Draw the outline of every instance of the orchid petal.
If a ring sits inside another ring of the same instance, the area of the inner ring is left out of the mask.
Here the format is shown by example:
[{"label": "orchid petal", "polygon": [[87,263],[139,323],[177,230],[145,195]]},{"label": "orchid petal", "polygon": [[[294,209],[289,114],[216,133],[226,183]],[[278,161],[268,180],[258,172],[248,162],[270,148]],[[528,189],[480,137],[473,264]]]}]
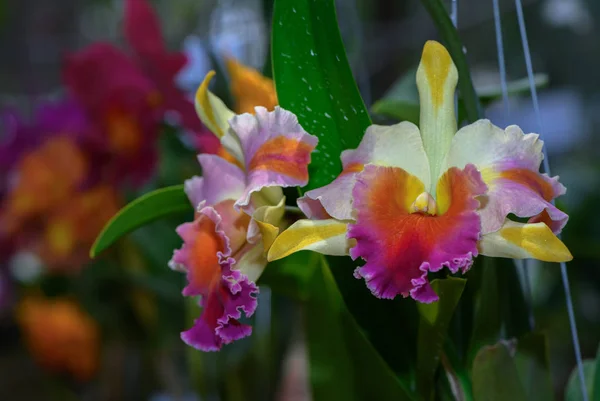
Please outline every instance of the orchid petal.
[{"label": "orchid petal", "polygon": [[271,206],[267,205],[257,208],[252,215],[252,219],[248,228],[247,238],[249,243],[256,243],[260,237],[261,238],[265,253],[266,253],[279,233],[279,226],[285,213],[285,197],[282,197],[276,206]]},{"label": "orchid petal", "polygon": [[418,129],[415,125],[409,122],[403,122],[392,126],[385,126],[373,125],[368,128],[357,149],[344,151],[341,156],[343,167],[342,173],[329,185],[309,191],[302,197],[298,199],[298,205],[309,218],[327,218],[322,209],[330,216],[340,220],[352,220],[352,190],[356,181],[356,176],[366,164],[373,164],[382,166],[399,167],[417,177],[428,187],[430,180],[429,164]]},{"label": "orchid petal", "polygon": [[262,107],[256,107],[256,115],[247,114],[237,115],[230,120],[231,129],[240,141],[245,158],[245,165],[247,173],[247,186],[243,196],[236,202],[236,207],[244,209],[249,207],[251,195],[267,187],[279,187],[302,186],[306,185],[308,181],[308,165],[310,161],[310,155],[316,146],[318,141],[316,137],[309,134],[300,126],[296,117],[293,113],[277,107],[271,113]]},{"label": "orchid petal", "polygon": [[267,258],[270,261],[278,260],[298,251],[310,250],[327,255],[347,255],[349,251],[350,243],[346,237],[347,225],[346,223],[333,219],[323,220],[304,220],[297,221],[279,235],[275,240],[269,250]]},{"label": "orchid petal", "polygon": [[265,250],[262,243],[252,244],[247,242],[244,247],[236,256],[237,261],[234,267],[234,269],[239,271],[247,277],[251,281],[256,282],[262,274],[268,263]]},{"label": "orchid petal", "polygon": [[427,271],[437,271],[447,266],[452,272],[465,271],[471,266],[473,257],[477,255],[476,245],[480,235],[480,220],[476,210],[480,203],[475,198],[485,192],[485,187],[477,170],[471,164],[463,170],[452,168],[438,182],[437,199],[444,199],[440,216],[423,213],[411,213],[412,206],[425,189],[423,183],[416,177],[399,168],[368,165],[359,175],[353,192],[355,208],[357,212],[356,224],[349,224],[348,237],[356,239],[356,246],[349,251],[353,259],[360,257],[366,261],[365,265],[356,269],[355,276],[365,278],[368,287],[376,297],[392,299],[399,295],[410,296],[421,302],[431,302],[437,299],[427,280]]},{"label": "orchid petal", "polygon": [[479,250],[482,255],[497,257],[503,257],[517,259],[524,259],[531,258],[549,262],[564,262],[572,260],[572,256],[570,252],[563,242],[555,235],[545,223],[525,224],[506,220],[502,227],[498,231],[484,235],[479,244]]},{"label": "orchid petal", "polygon": [[417,71],[416,78],[420,101],[420,120],[419,125],[424,147],[431,165],[432,187],[426,186],[431,194],[435,192],[436,179],[446,170],[442,168],[444,158],[449,148],[457,128],[455,113],[455,100],[454,93],[458,78],[458,72],[446,48],[436,41],[427,41],[424,47],[420,64]]},{"label": "orchid petal", "polygon": [[262,106],[272,111],[278,103],[273,80],[262,75],[256,70],[242,64],[234,58],[226,58],[226,64],[230,79],[230,89],[235,99],[235,111],[237,114],[248,113],[254,113],[254,107],[258,106]]},{"label": "orchid petal", "polygon": [[461,168],[470,162],[480,170],[483,179],[489,189],[483,208],[480,212],[482,220],[482,234],[495,232],[502,226],[507,215],[512,213],[520,217],[535,217],[546,211],[551,222],[550,226],[555,232],[559,232],[568,220],[568,216],[553,205],[551,200],[565,193],[566,189],[558,181],[558,177],[551,178],[538,172],[543,157],[542,150],[543,143],[536,134],[526,134],[517,126],[509,126],[504,130],[495,126],[488,120],[480,120],[461,129],[455,136],[446,160],[446,165]]},{"label": "orchid petal", "polygon": [[245,187],[245,174],[240,168],[220,157],[215,155],[203,154],[197,156],[203,171],[203,177],[195,177],[185,182],[185,189],[194,207],[196,207],[200,201],[205,201],[209,205],[213,205],[225,199],[237,199],[243,194]]},{"label": "orchid petal", "polygon": [[236,213],[233,207],[233,199],[214,207],[201,207],[195,222],[182,224],[177,231],[184,241],[183,247],[175,252],[169,265],[173,268],[187,272],[188,285],[184,288],[183,295],[188,296],[201,295],[202,316],[196,319],[192,328],[182,333],[182,339],[188,344],[204,351],[216,351],[223,345],[251,334],[251,327],[240,323],[237,319],[241,318],[242,312],[247,316],[251,316],[257,305],[256,296],[258,292],[256,285],[240,272],[231,269],[236,260],[232,258],[232,246],[237,246],[235,238],[227,237],[235,225],[228,216],[220,213],[229,211]]},{"label": "orchid petal", "polygon": [[222,138],[229,128],[229,119],[235,114],[225,105],[223,101],[211,92],[208,88],[211,80],[215,75],[215,71],[208,72],[203,81],[198,88],[195,97],[195,106],[198,116],[205,126],[209,128],[217,137]]}]

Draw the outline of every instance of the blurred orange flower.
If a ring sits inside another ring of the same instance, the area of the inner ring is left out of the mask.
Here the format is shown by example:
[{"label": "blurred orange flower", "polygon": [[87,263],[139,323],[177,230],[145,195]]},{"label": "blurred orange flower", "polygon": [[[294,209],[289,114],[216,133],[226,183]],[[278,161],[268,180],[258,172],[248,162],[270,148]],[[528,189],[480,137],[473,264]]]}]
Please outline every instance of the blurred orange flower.
[{"label": "blurred orange flower", "polygon": [[25,296],[17,310],[17,317],[28,348],[36,361],[42,366],[56,373],[66,373],[81,381],[89,380],[93,376],[97,369],[99,361],[100,334],[98,326],[95,321],[82,310],[79,305],[70,300],[61,298],[53,299],[36,296]]},{"label": "blurred orange flower", "polygon": [[256,70],[240,63],[236,60],[229,57],[226,61],[228,72],[230,76],[230,89],[235,101],[234,110],[236,114],[249,113],[254,114],[254,107],[258,106],[262,106],[271,111],[278,103],[273,81],[262,75]]},{"label": "blurred orange flower", "polygon": [[45,227],[40,254],[53,270],[71,270],[87,260],[89,250],[97,236],[105,225],[118,211],[121,205],[118,195],[113,187],[106,185],[100,185],[84,192],[75,194],[47,220]]},{"label": "blurred orange flower", "polygon": [[12,187],[4,206],[5,230],[10,233],[19,228],[19,225],[28,219],[33,218],[45,213],[63,202],[70,197],[72,192],[81,184],[88,174],[88,164],[84,155],[72,139],[65,136],[59,136],[48,139],[38,148],[25,155],[15,168]]}]

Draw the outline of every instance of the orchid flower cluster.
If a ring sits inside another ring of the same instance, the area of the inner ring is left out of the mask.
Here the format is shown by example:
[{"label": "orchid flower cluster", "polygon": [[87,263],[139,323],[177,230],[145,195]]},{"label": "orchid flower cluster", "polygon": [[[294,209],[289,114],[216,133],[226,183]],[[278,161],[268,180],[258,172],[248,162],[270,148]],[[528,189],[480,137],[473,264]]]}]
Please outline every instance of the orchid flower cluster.
[{"label": "orchid flower cluster", "polygon": [[235,114],[207,89],[214,72],[208,75],[197,91],[196,106],[200,119],[220,140],[224,151],[220,156],[205,154],[198,156],[204,175],[186,181],[185,190],[195,211],[195,220],[177,227],[184,245],[174,253],[169,267],[187,273],[186,296],[201,296],[202,314],[182,336],[185,343],[205,351],[219,350],[221,346],[251,334],[251,326],[240,322],[242,315],[251,316],[257,307],[257,281],[268,263],[299,251],[307,250],[327,255],[346,255],[365,262],[353,272],[356,278],[363,278],[373,295],[379,298],[392,299],[399,295],[426,303],[434,302],[439,298],[428,282],[428,273],[447,268],[453,274],[468,271],[477,255],[520,259],[529,258],[555,262],[571,260],[570,252],[557,236],[569,218],[551,202],[566,191],[557,178],[539,172],[543,144],[537,134],[526,134],[515,125],[502,129],[483,119],[458,129],[455,114],[455,89],[458,78],[457,70],[447,50],[438,42],[430,41],[425,44],[416,78],[420,100],[420,127],[408,122],[388,126],[372,125],[366,131],[357,149],[345,150],[341,155],[343,170],[335,180],[326,186],[308,191],[296,203],[307,218],[294,221],[287,215],[282,188],[307,185],[311,152],[317,148],[318,138],[303,130],[294,114],[279,107],[271,111],[257,106],[252,113]]},{"label": "orchid flower cluster", "polygon": [[183,127],[193,138],[196,148],[211,153],[217,152],[219,144],[196,117],[193,102],[175,86],[174,78],[187,62],[184,54],[166,50],[157,16],[145,0],[128,0],[125,5],[125,36],[130,48],[122,50],[109,43],[98,42],[67,56],[62,71],[66,94],[63,98],[39,106],[30,123],[13,110],[5,110],[2,115],[4,132],[0,146],[0,167],[2,174],[0,185],[0,240],[4,259],[20,251],[37,254],[51,271],[76,271],[87,261],[89,248],[104,225],[122,207],[121,194],[123,188],[138,187],[147,182],[154,172],[157,158],[157,140],[165,112],[175,110]]}]

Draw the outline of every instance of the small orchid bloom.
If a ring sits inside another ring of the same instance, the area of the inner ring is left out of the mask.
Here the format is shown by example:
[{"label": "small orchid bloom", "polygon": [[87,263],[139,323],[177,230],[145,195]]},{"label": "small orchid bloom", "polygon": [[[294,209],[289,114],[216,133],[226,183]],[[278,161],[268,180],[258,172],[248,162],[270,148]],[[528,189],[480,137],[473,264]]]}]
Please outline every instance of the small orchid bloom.
[{"label": "small orchid bloom", "polygon": [[136,62],[156,87],[161,96],[163,109],[176,112],[179,116],[181,125],[193,133],[201,147],[201,152],[213,153],[217,151],[218,143],[206,128],[199,121],[195,112],[194,105],[177,86],[176,77],[188,62],[186,55],[181,52],[169,52],[166,47],[159,19],[152,7],[146,0],[126,0],[125,7],[124,26],[126,39],[135,56]]},{"label": "small orchid bloom", "polygon": [[256,309],[258,288],[256,282],[267,264],[266,253],[284,223],[285,200],[282,187],[307,185],[310,155],[317,143],[317,138],[306,133],[292,113],[278,107],[269,113],[264,107],[255,107],[255,114],[236,115],[208,90],[208,84],[215,72],[210,72],[200,86],[196,96],[196,106],[201,120],[221,141],[227,151],[227,158],[202,153],[198,158],[204,175],[186,181],[185,190],[196,211],[195,221],[178,226],[177,231],[184,241],[182,248],[175,251],[170,264],[171,268],[187,273],[188,284],[183,291],[184,296],[201,296],[202,314],[195,322],[192,328],[182,333],[182,339],[188,344],[204,351],[216,351],[226,344],[249,335],[252,327],[239,321],[243,314],[250,317]]},{"label": "small orchid bloom", "polygon": [[[497,257],[532,258],[548,261],[567,261],[573,257],[556,235],[566,223],[568,216],[551,204],[551,200],[565,193],[565,188],[554,178],[539,173],[543,145],[537,134],[524,134],[518,126],[510,126],[503,130],[487,120],[480,120],[457,131],[454,103],[454,92],[458,77],[457,71],[446,49],[437,42],[429,41],[425,46],[416,78],[421,102],[420,129],[408,121],[392,126],[373,125],[368,128],[358,148],[342,152],[343,171],[331,184],[307,192],[297,203],[311,220],[299,220],[277,237],[268,254],[268,260],[275,260],[300,250],[311,250],[330,255],[350,255],[353,259],[362,258],[367,263],[355,270],[355,277],[362,278],[375,296],[390,299],[399,295],[412,297],[422,303],[438,300],[427,279],[427,274],[448,267],[452,273],[468,270],[477,254]],[[526,224],[508,218],[510,214],[529,219]]]},{"label": "small orchid bloom", "polygon": [[118,179],[131,178],[135,184],[141,184],[153,173],[156,156],[156,138],[159,132],[161,98],[159,92],[153,84],[126,54],[108,43],[96,43],[67,57],[63,73],[65,82],[72,95],[85,109],[91,120],[102,131],[106,150],[115,160],[116,170],[113,175]]}]

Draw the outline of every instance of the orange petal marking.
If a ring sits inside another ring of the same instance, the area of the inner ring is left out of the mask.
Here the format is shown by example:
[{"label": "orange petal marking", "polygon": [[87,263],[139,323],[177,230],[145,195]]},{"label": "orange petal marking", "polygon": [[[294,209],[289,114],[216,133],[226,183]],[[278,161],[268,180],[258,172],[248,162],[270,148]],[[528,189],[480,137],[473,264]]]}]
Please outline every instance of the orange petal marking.
[{"label": "orange petal marking", "polygon": [[288,176],[298,180],[304,180],[308,179],[308,174],[306,166],[313,148],[312,146],[304,142],[282,136],[278,136],[265,142],[257,151],[252,158],[249,164],[249,171],[258,170],[268,170],[272,172]]}]

